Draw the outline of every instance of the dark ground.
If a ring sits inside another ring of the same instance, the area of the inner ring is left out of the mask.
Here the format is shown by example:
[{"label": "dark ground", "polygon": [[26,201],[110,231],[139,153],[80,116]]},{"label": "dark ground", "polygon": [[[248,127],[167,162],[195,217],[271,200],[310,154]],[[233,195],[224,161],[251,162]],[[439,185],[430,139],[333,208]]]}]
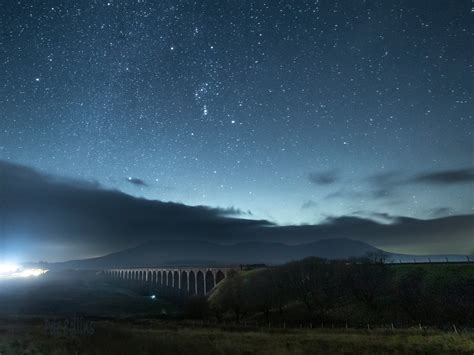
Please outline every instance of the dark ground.
[{"label": "dark ground", "polygon": [[366,329],[310,328],[307,323],[302,328],[282,329],[282,325],[262,326],[236,325],[229,322],[216,324],[214,320],[184,320],[180,308],[158,295],[154,301],[149,297],[152,290],[123,283],[113,282],[93,272],[71,272],[49,273],[40,278],[2,281],[0,289],[0,354],[215,354],[419,354],[474,354],[474,333],[462,328],[456,334],[452,328],[444,331],[432,329]]}]

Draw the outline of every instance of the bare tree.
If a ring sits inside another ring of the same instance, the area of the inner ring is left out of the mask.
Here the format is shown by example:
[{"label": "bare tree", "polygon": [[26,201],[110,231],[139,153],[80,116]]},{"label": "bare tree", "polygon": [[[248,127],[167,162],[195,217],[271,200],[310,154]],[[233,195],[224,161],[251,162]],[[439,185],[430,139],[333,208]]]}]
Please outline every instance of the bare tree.
[{"label": "bare tree", "polygon": [[378,301],[384,296],[388,294],[392,286],[393,278],[393,273],[391,267],[383,263],[374,263],[369,259],[360,259],[348,266],[347,279],[347,284],[354,298],[368,306],[370,308],[374,309],[378,308]]},{"label": "bare tree", "polygon": [[334,306],[344,293],[342,286],[344,271],[344,264],[340,262],[330,262],[322,259],[314,258],[310,258],[302,261],[288,264],[287,271],[289,274],[290,286],[295,298],[301,301],[306,306],[311,317],[316,315],[323,316]]},{"label": "bare tree", "polygon": [[214,302],[213,308],[218,307],[225,311],[229,311],[234,312],[235,320],[238,324],[244,309],[245,303],[244,296],[243,279],[240,273],[234,270],[228,272],[227,276],[220,286],[213,297],[212,301]]}]

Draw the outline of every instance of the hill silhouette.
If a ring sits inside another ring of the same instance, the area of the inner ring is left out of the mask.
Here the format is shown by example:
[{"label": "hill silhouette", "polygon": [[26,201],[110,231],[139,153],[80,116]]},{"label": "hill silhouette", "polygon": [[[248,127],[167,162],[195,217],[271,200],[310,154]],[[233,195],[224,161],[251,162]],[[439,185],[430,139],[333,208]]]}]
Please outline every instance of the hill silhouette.
[{"label": "hill silhouette", "polygon": [[218,244],[205,241],[186,240],[166,241],[155,241],[146,243],[136,247],[99,257],[89,259],[75,260],[54,264],[54,268],[103,269],[101,268],[155,266],[188,265],[227,265],[259,263],[270,264],[279,264],[312,256],[330,259],[341,259],[364,256],[370,253],[384,253],[383,251],[363,242],[347,239],[326,239],[307,244],[291,245],[280,243],[250,242],[227,245]]}]

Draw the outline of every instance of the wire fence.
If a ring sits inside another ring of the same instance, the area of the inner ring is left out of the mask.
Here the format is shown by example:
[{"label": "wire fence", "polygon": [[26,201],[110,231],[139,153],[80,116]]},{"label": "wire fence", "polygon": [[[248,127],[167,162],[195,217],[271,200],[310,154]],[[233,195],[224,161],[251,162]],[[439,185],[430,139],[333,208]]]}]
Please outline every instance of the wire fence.
[{"label": "wire fence", "polygon": [[303,321],[273,321],[269,322],[261,321],[247,321],[243,320],[238,323],[231,320],[224,321],[210,320],[206,320],[196,321],[174,322],[174,326],[184,326],[214,328],[220,328],[225,330],[244,331],[286,331],[309,330],[331,332],[390,332],[394,333],[403,332],[419,332],[424,334],[432,332],[448,332],[456,334],[465,333],[473,334],[474,330],[474,324],[469,325],[449,323],[436,325],[434,324],[410,323],[340,323],[342,322],[334,323]]},{"label": "wire fence", "polygon": [[465,264],[474,263],[474,256],[469,256],[465,256],[445,257],[416,257],[412,259],[406,258],[392,258],[384,261],[387,264]]}]

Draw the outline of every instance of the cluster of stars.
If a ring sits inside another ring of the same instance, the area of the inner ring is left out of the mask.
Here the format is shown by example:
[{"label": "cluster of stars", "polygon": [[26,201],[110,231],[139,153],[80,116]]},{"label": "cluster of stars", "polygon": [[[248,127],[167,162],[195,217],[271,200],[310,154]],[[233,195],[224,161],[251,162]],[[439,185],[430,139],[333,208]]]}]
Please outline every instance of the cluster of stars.
[{"label": "cluster of stars", "polygon": [[[432,168],[465,165],[472,159],[472,110],[472,56],[469,50],[473,29],[472,14],[455,1],[441,9],[429,3],[314,1],[237,2],[159,1],[142,0],[97,2],[14,2],[0,16],[3,35],[0,41],[0,113],[0,158],[17,161],[59,173],[94,180],[136,194],[197,204],[232,205],[260,212],[262,216],[284,222],[313,220],[318,208],[299,210],[304,200],[322,198],[331,191],[318,191],[304,179],[310,171],[349,167],[355,177],[386,169]],[[126,182],[128,176],[138,176],[149,184],[139,189]],[[326,207],[334,213],[350,213],[349,203]],[[417,196],[418,206],[431,201],[429,196]],[[400,208],[395,206],[377,206],[373,208]],[[412,213],[422,215],[421,207]]]}]

